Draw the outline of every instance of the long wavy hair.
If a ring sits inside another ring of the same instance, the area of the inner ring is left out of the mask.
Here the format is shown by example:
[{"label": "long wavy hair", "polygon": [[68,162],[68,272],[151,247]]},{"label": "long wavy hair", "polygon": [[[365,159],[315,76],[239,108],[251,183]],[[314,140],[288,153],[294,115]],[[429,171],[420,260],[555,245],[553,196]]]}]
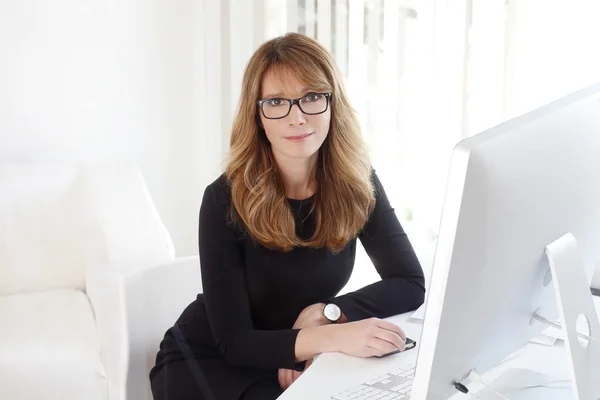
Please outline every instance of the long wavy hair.
[{"label": "long wavy hair", "polygon": [[[355,238],[366,223],[375,205],[375,196],[371,178],[371,164],[356,115],[348,99],[341,75],[331,55],[317,41],[298,33],[290,33],[266,42],[253,54],[245,70],[241,94],[231,136],[229,157],[225,172],[231,191],[232,208],[231,217],[234,222],[242,222],[254,240],[269,249],[284,251],[289,251],[296,247],[327,247],[334,253],[341,252],[349,240]],[[331,103],[331,118],[329,132],[319,151],[315,180],[317,188],[311,210],[316,221],[316,229],[312,237],[304,240],[296,236],[294,216],[286,196],[284,183],[272,152],[271,146],[261,125],[257,102],[261,93],[262,79],[269,70],[278,73],[288,71],[313,92],[332,92]]]}]

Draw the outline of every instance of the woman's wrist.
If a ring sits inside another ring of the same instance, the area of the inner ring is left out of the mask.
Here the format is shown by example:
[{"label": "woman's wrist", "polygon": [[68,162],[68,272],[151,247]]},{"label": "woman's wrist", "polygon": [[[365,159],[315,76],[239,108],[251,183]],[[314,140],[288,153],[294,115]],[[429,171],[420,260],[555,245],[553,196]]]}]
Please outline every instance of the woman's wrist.
[{"label": "woman's wrist", "polygon": [[315,357],[316,355],[327,352],[336,352],[340,350],[337,347],[336,332],[339,327],[334,324],[326,325],[301,329],[297,336],[295,349],[296,359],[298,362],[307,360]]},{"label": "woman's wrist", "polygon": [[338,342],[336,339],[339,326],[332,324],[317,327],[320,328],[318,332],[319,336],[319,344],[316,348],[317,354],[329,352],[338,352],[339,350],[337,346]]}]

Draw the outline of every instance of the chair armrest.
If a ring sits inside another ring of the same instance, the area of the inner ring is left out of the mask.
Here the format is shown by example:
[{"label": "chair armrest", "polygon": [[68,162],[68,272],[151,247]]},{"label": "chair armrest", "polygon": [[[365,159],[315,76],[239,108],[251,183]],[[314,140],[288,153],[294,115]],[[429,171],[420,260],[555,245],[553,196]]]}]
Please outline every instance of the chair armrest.
[{"label": "chair armrest", "polygon": [[174,323],[186,306],[190,304],[202,290],[199,260],[197,256],[158,262],[136,262],[120,267],[116,265],[86,274],[86,290],[95,313],[98,334],[110,388],[110,399],[124,400],[129,399],[152,399],[149,383],[148,374],[155,361],[155,357],[164,334]]}]

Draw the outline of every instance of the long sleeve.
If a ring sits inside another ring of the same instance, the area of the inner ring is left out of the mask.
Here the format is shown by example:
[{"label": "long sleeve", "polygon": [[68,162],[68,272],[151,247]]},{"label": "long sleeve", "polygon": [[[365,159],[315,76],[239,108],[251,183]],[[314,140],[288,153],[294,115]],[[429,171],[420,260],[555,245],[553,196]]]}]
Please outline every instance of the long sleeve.
[{"label": "long sleeve", "polygon": [[295,357],[295,342],[300,329],[274,330],[254,330],[245,278],[243,252],[233,227],[228,224],[229,205],[225,191],[214,184],[206,189],[201,206],[199,220],[199,248],[205,304],[209,322],[218,349],[231,365],[260,368],[297,368]]},{"label": "long sleeve", "polygon": [[380,181],[374,172],[372,178],[376,194],[376,205],[366,225],[359,235],[359,238],[382,280],[356,291],[339,296],[330,301],[338,305],[349,321],[355,321],[373,317],[384,318],[413,310],[419,307],[424,302],[425,288],[425,282],[422,268],[409,240],[391,206]]}]

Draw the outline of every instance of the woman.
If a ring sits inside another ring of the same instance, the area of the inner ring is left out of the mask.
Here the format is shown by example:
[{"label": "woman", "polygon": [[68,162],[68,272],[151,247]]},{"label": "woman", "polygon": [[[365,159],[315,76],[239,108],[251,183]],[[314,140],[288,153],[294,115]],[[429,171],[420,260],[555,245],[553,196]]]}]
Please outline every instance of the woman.
[{"label": "woman", "polygon": [[[361,357],[369,357],[404,348],[405,335],[401,329],[383,318],[416,309],[424,300],[424,276],[419,262],[369,161],[356,117],[350,105],[338,70],[330,54],[314,40],[299,34],[289,34],[264,43],[251,58],[245,72],[239,108],[232,130],[230,157],[225,173],[205,189],[199,217],[199,247],[203,291],[166,333],[150,376],[154,400],[228,400],[275,399],[307,368],[316,354],[335,351]],[[383,280],[357,291],[336,297],[351,276],[358,236]]]}]

